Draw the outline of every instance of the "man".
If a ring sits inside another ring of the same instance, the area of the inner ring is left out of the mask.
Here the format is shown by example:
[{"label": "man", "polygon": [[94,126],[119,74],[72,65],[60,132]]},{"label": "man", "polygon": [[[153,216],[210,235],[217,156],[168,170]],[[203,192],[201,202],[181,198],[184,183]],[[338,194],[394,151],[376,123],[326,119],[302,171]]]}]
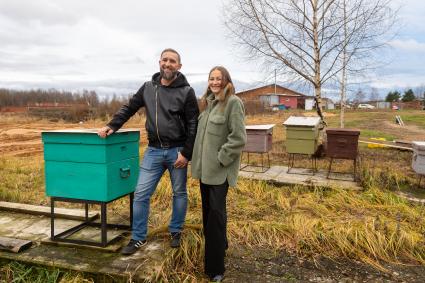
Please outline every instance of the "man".
[{"label": "man", "polygon": [[146,121],[145,126],[148,137],[148,146],[144,154],[134,198],[133,207],[133,215],[132,238],[128,244],[122,249],[121,253],[127,255],[133,254],[141,247],[146,244],[147,227],[149,212],[150,199],[156,188],[159,181],[166,169],[169,171],[173,192],[173,202],[172,215],[169,226],[169,230],[171,234],[171,247],[176,248],[180,246],[181,232],[185,219],[187,207],[187,192],[186,188],[187,176],[187,163],[191,158],[197,127],[197,120],[199,113],[196,97],[194,91],[189,85],[184,75],[179,72],[182,66],[180,56],[176,50],[166,48],[161,54],[159,64],[160,72],[153,75],[152,80],[144,83],[135,95],[117,112],[109,123],[98,131],[98,135],[104,138],[116,131],[133,115],[143,106],[146,111]]}]

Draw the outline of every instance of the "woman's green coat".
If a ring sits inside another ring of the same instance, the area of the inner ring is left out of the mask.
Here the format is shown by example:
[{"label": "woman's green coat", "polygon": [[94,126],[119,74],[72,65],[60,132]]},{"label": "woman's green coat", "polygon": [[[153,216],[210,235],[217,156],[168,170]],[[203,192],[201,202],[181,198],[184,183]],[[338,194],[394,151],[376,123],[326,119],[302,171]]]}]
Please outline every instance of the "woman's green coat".
[{"label": "woman's green coat", "polygon": [[244,120],[245,115],[243,103],[235,94],[228,97],[224,105],[214,98],[214,94],[210,94],[207,98],[207,107],[198,117],[198,126],[196,138],[193,151],[191,169],[193,178],[201,180],[202,183],[212,185],[219,185],[224,183],[226,178],[230,186],[236,186],[237,178],[240,165],[240,156],[246,142],[246,134]]}]

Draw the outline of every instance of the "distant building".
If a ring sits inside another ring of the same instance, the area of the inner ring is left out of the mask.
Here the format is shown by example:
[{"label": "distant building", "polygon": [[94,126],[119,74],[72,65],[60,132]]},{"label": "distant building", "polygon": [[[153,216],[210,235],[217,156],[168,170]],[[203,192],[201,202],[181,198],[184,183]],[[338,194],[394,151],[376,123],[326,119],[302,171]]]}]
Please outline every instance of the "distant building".
[{"label": "distant building", "polygon": [[[335,108],[335,104],[332,100],[328,98],[322,97],[322,108],[325,110],[334,110]],[[315,104],[315,97],[313,96],[309,96],[305,98],[305,110],[311,110],[315,109],[316,105]]]},{"label": "distant building", "polygon": [[391,107],[391,102],[379,101],[377,101],[376,104],[376,108],[381,109],[390,109]]},{"label": "distant building", "polygon": [[422,102],[419,100],[413,100],[415,101],[405,102],[400,101],[396,102],[376,101],[370,101],[364,102],[376,107],[378,109],[400,109],[398,110],[407,109],[414,109],[419,110],[423,109]]},{"label": "distant building", "polygon": [[304,109],[305,105],[305,100],[307,96],[298,92],[289,89],[278,85],[271,84],[266,86],[245,90],[235,94],[244,101],[261,101],[265,106],[270,107],[282,107],[288,109]]},{"label": "distant building", "polygon": [[335,108],[335,104],[332,100],[328,98],[322,97],[322,101],[323,109],[328,110],[334,110]]},{"label": "distant building", "polygon": [[395,105],[396,107],[397,105],[397,109],[401,110],[406,109],[413,109],[420,110],[424,109],[422,103],[422,101],[418,100],[413,100],[415,101],[405,102],[393,102],[391,103],[393,110]]}]

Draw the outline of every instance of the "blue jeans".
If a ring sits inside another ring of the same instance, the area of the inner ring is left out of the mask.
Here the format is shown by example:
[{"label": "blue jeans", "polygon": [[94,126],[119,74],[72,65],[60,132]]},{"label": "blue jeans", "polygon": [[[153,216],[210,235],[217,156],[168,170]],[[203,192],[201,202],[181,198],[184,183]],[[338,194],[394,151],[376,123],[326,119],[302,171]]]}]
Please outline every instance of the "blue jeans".
[{"label": "blue jeans", "polygon": [[174,164],[177,158],[178,152],[182,147],[176,147],[167,149],[151,147],[149,145],[145,152],[140,170],[139,177],[134,196],[133,209],[133,217],[132,238],[135,240],[146,240],[148,219],[149,213],[150,199],[166,169],[169,171],[173,190],[173,200],[172,215],[169,227],[169,232],[180,232],[184,224],[187,208],[187,190],[186,186],[187,180],[187,168],[174,168]]}]

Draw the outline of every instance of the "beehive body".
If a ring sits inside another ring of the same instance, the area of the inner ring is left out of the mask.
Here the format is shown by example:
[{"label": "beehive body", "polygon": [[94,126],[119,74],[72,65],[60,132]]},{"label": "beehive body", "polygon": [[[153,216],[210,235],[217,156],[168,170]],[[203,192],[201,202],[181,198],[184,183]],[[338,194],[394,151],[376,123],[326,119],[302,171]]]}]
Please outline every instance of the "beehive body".
[{"label": "beehive body", "polygon": [[425,175],[425,142],[414,142],[412,143],[414,152],[413,151],[412,166],[413,170],[418,174],[423,175]]},{"label": "beehive body", "polygon": [[356,159],[358,154],[358,140],[360,132],[359,130],[349,129],[344,129],[330,128],[326,130],[327,138],[327,151],[326,153],[328,157],[344,159]]},{"label": "beehive body", "polygon": [[52,197],[59,197],[107,202],[134,191],[137,182],[139,167],[139,130],[127,130],[119,131],[105,139],[99,138],[95,130],[64,130],[43,132],[42,137],[44,145],[46,195]]},{"label": "beehive body", "polygon": [[243,150],[245,152],[262,153],[266,153],[270,151],[272,146],[272,136],[274,124],[268,125],[250,125],[246,126],[247,140],[246,144]]},{"label": "beehive body", "polygon": [[300,117],[290,116],[284,123],[286,130],[286,152],[293,154],[307,154],[311,155],[315,153],[318,147],[319,129],[320,118],[316,117]]}]

